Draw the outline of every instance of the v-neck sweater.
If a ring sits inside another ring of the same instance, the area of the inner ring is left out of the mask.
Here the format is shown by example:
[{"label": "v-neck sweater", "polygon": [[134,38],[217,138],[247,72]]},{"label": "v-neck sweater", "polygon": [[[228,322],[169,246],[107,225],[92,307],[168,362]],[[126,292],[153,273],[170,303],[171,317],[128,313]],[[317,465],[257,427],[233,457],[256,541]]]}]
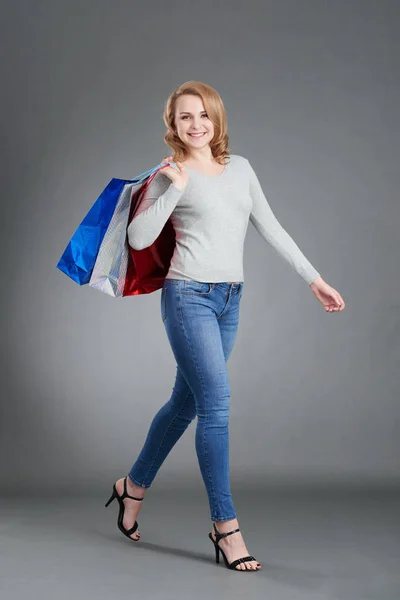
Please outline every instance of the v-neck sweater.
[{"label": "v-neck sweater", "polygon": [[[244,242],[249,220],[272,248],[289,263],[296,272],[309,284],[320,275],[276,218],[264,194],[257,176],[249,161],[243,156],[231,154],[223,172],[218,175],[209,175],[186,167],[190,176],[184,191],[179,190],[162,170],[158,171],[146,190],[136,213],[127,229],[128,242],[131,247],[137,250],[149,247],[157,238],[169,218],[175,231],[175,247],[166,278],[194,280],[205,282],[244,282],[243,257]],[[170,160],[171,167],[178,170],[177,164]]]}]

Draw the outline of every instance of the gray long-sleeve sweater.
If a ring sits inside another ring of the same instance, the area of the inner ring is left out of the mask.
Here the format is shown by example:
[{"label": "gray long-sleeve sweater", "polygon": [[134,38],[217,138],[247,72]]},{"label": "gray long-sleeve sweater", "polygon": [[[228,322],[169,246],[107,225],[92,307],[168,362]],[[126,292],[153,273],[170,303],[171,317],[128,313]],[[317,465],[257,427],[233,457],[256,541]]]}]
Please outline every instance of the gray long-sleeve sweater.
[{"label": "gray long-sleeve sweater", "polygon": [[[190,279],[206,282],[244,281],[243,264],[244,241],[249,219],[263,237],[297,272],[309,284],[320,275],[306,258],[292,238],[280,224],[272,211],[264,194],[255,172],[247,159],[239,155],[231,155],[222,175],[212,176],[187,168],[190,178],[185,190],[181,192],[162,171],[157,172],[145,193],[137,212],[127,229],[128,243],[133,248],[139,250],[150,246],[161,232],[166,222],[170,217],[175,231],[176,243],[167,278]],[[178,169],[174,162],[170,161],[171,167]]]}]

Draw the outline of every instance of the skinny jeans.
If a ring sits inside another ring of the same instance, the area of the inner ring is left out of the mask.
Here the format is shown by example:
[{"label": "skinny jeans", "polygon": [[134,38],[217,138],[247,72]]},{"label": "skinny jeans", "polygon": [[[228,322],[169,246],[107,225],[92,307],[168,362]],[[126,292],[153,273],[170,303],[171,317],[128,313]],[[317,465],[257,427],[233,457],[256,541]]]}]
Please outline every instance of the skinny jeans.
[{"label": "skinny jeans", "polygon": [[159,410],[153,418],[144,444],[128,475],[132,482],[141,487],[148,488],[168,454],[197,415],[195,446],[200,469],[207,493],[212,521],[225,521],[237,518],[230,489],[229,448],[229,416],[231,391],[228,377],[227,362],[233,348],[238,328],[240,300],[243,293],[243,282],[202,282],[194,280],[172,279],[166,278],[164,282],[160,300],[161,316],[176,362],[176,377],[171,397]]}]

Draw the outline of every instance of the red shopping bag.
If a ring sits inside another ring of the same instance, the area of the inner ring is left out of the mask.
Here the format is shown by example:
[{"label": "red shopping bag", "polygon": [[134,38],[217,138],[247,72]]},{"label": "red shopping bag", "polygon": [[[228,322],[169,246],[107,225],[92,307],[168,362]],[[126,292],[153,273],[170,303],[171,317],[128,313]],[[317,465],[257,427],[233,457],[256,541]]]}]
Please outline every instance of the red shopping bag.
[{"label": "red shopping bag", "polygon": [[[164,227],[155,241],[148,247],[141,250],[136,250],[129,246],[128,262],[125,282],[123,296],[129,296],[150,293],[162,287],[170,266],[171,259],[175,248],[175,231],[172,224],[171,219],[168,219]],[[131,201],[131,205],[128,226],[131,222],[138,208],[146,190],[158,171],[155,171],[146,181],[141,188],[134,193]],[[168,163],[164,165],[168,167]]]}]

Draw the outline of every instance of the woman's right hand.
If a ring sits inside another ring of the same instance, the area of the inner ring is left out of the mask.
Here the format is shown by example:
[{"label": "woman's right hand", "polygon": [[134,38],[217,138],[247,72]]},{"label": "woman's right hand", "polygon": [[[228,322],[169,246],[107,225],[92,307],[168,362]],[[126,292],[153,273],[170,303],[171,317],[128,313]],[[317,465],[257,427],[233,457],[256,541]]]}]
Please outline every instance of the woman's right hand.
[{"label": "woman's right hand", "polygon": [[[179,171],[170,166],[162,167],[159,169],[172,181],[173,185],[183,192],[189,180],[189,174],[185,167],[180,162],[176,162]],[[168,162],[173,159],[171,155],[164,158],[162,162]]]}]

